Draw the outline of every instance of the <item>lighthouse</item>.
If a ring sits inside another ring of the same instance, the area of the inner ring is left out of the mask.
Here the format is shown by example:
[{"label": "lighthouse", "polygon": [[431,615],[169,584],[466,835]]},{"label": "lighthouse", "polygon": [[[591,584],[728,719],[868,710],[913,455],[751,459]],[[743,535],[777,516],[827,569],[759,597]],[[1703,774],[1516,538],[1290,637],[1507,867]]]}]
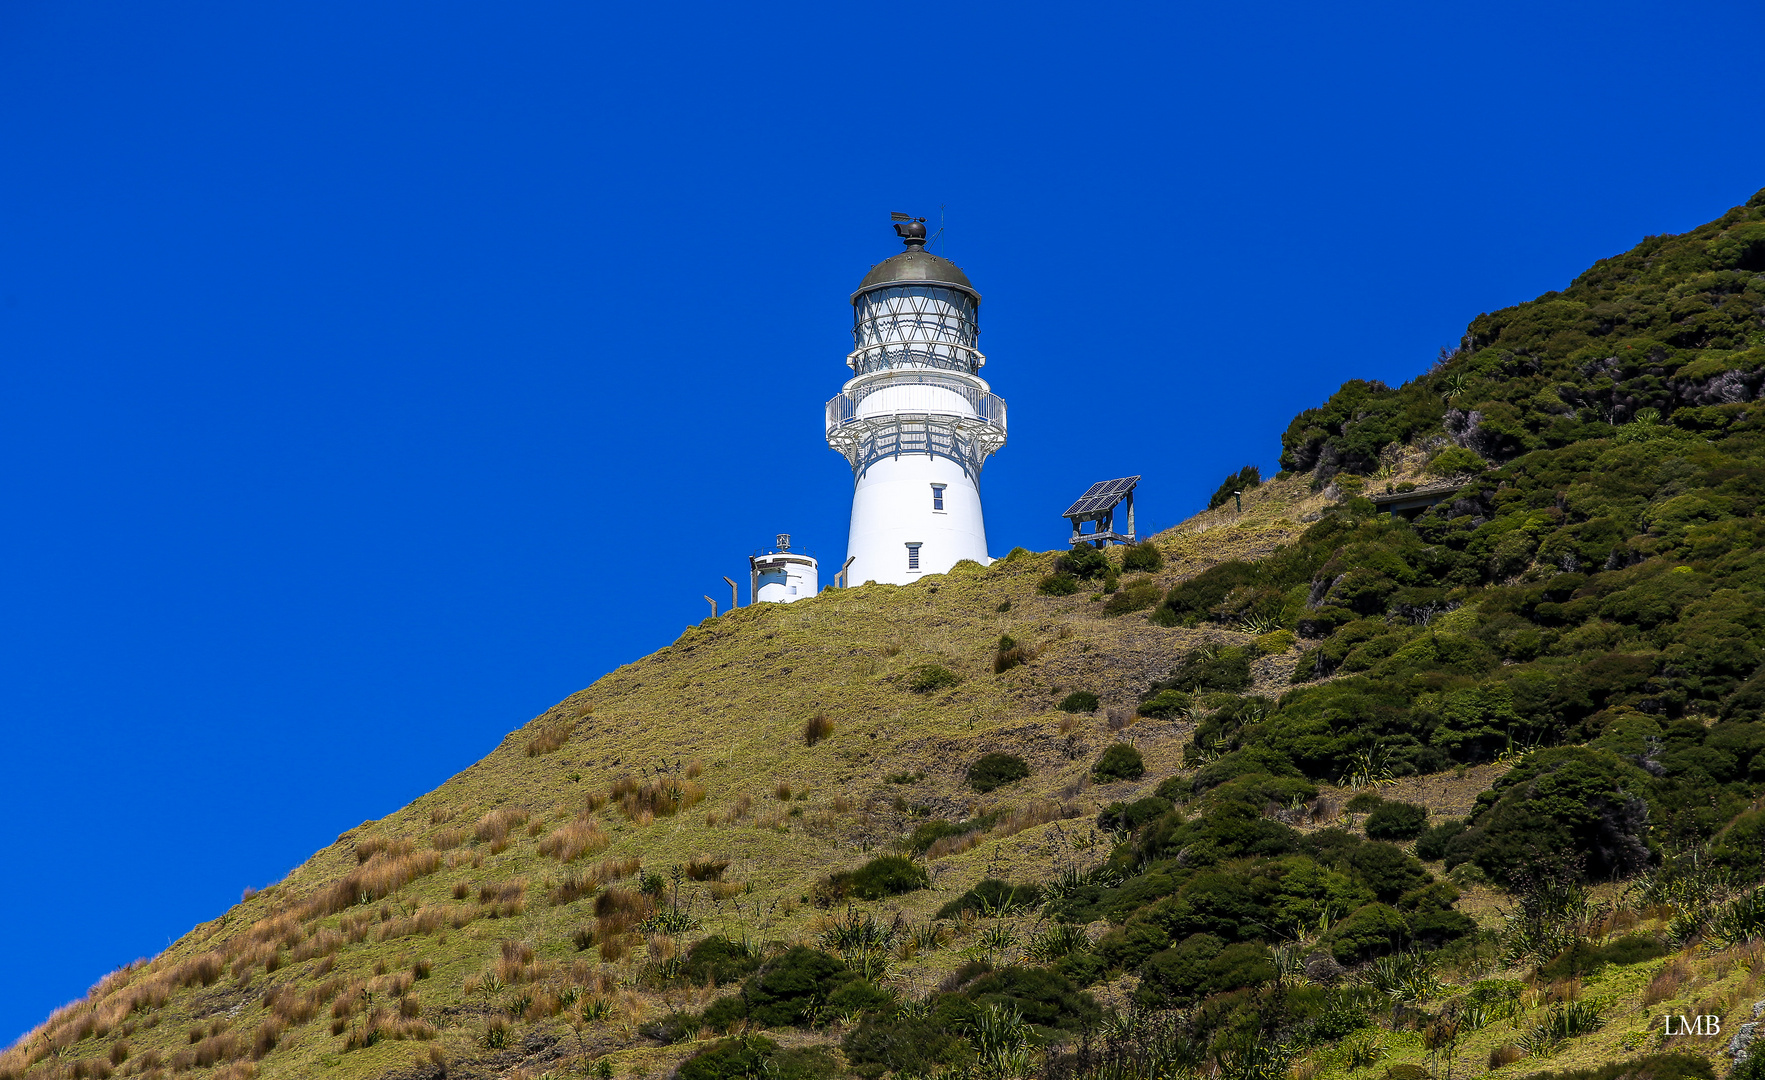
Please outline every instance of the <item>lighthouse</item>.
[{"label": "lighthouse", "polygon": [[896,214],[895,228],[906,249],[874,267],[852,295],[854,348],[845,361],[853,376],[826,406],[826,436],[831,447],[846,457],[855,475],[846,582],[909,583],[926,574],[943,573],[964,559],[989,564],[979,480],[984,461],[1006,442],[1006,406],[978,373],[987,360],[977,348],[980,295],[957,265],[925,250],[926,230],[923,221]]}]

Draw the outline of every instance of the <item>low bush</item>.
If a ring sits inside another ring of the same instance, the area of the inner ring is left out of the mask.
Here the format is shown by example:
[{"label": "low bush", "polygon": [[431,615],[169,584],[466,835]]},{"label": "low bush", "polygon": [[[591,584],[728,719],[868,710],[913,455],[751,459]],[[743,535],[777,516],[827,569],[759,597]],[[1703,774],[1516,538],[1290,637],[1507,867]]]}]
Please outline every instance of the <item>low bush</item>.
[{"label": "low bush", "polygon": [[956,994],[947,994],[939,998],[930,1016],[902,1014],[870,1015],[845,1035],[840,1046],[853,1072],[863,1080],[878,1080],[885,1072],[908,1077],[937,1075],[948,1066],[968,1064],[973,1055],[967,1040],[960,1033],[971,1017],[972,1006]]},{"label": "low bush", "polygon": [[985,755],[969,766],[966,774],[967,784],[978,793],[988,793],[998,788],[1030,776],[1030,770],[1026,761],[1018,756],[1001,752],[993,752]]},{"label": "low bush", "polygon": [[1332,929],[1328,937],[1332,955],[1339,963],[1352,964],[1395,951],[1411,933],[1409,923],[1397,910],[1382,902],[1362,906]]},{"label": "low bush", "polygon": [[1193,698],[1187,693],[1176,690],[1162,690],[1143,701],[1137,708],[1140,715],[1153,718],[1170,718],[1187,712],[1193,704]]},{"label": "low bush", "polygon": [[1364,823],[1364,832],[1370,839],[1399,841],[1414,839],[1425,830],[1428,812],[1424,806],[1397,801],[1386,801],[1372,811]]},{"label": "low bush", "polygon": [[1055,573],[1066,575],[1081,581],[1104,577],[1113,571],[1108,559],[1103,550],[1084,544],[1073,548],[1056,559],[1054,566]]},{"label": "low bush", "polygon": [[[877,996],[886,1001],[886,996],[871,987],[838,957],[800,944],[772,959],[744,983],[741,995],[719,999],[704,1011],[703,1024],[717,1030],[728,1030],[743,1018],[756,1027],[785,1027],[813,1022],[817,1007],[830,1002],[845,989],[847,999],[869,998],[874,1006]],[[849,984],[863,984],[859,989],[847,990]]]},{"label": "low bush", "polygon": [[1055,573],[1043,577],[1038,583],[1037,590],[1041,594],[1051,596],[1067,596],[1075,594],[1080,591],[1081,585],[1077,579],[1067,574]]},{"label": "low bush", "polygon": [[1151,1010],[1186,1005],[1211,994],[1260,985],[1273,980],[1278,975],[1264,946],[1252,943],[1228,944],[1213,934],[1193,934],[1176,946],[1152,955],[1139,968],[1141,983],[1135,994],[1136,1005]]},{"label": "low bush", "polygon": [[826,1049],[819,1047],[781,1048],[775,1041],[757,1034],[749,1034],[739,1038],[725,1039],[694,1055],[681,1064],[676,1074],[678,1080],[743,1080],[750,1077],[763,1076],[777,1080],[827,1080],[840,1072],[838,1064]]},{"label": "low bush", "polygon": [[1488,467],[1488,462],[1473,451],[1462,447],[1449,447],[1436,454],[1428,463],[1426,472],[1436,476],[1447,477],[1458,475],[1480,473]]},{"label": "low bush", "polygon": [[1120,585],[1105,603],[1102,609],[1103,614],[1113,616],[1151,609],[1159,604],[1165,592],[1149,575],[1131,579]]},{"label": "low bush", "polygon": [[1096,782],[1105,783],[1128,780],[1137,780],[1144,776],[1145,768],[1142,755],[1137,749],[1124,743],[1117,743],[1108,747],[1092,767],[1092,777]]},{"label": "low bush", "polygon": [[1466,829],[1465,822],[1461,819],[1452,819],[1427,828],[1418,836],[1415,850],[1418,858],[1428,861],[1437,861],[1444,857],[1449,843]]},{"label": "low bush", "polygon": [[1163,567],[1164,559],[1160,550],[1150,539],[1125,548],[1122,553],[1122,571],[1126,573],[1131,572],[1150,573],[1158,571]]},{"label": "low bush", "polygon": [[1146,695],[1149,700],[1165,689],[1192,693],[1209,690],[1236,694],[1248,688],[1252,680],[1250,669],[1251,649],[1236,646],[1200,649],[1190,652],[1168,678],[1154,683]]},{"label": "low bush", "polygon": [[928,664],[915,668],[908,678],[907,687],[913,693],[926,694],[958,685],[961,681],[961,677],[942,665]]},{"label": "low bush", "polygon": [[994,813],[954,822],[942,819],[925,822],[919,825],[905,838],[904,843],[908,850],[916,855],[922,855],[940,840],[962,836],[989,828],[998,820],[1001,814]]},{"label": "low bush", "polygon": [[1155,820],[1174,807],[1169,799],[1154,795],[1129,803],[1112,803],[1100,812],[1097,819],[1098,827],[1106,831],[1131,831],[1148,822]]},{"label": "low bush", "polygon": [[1034,884],[1012,885],[1001,880],[986,878],[957,898],[945,903],[934,916],[939,919],[955,918],[965,911],[974,911],[988,917],[1014,910],[1019,912],[1035,908],[1041,901],[1041,888]]},{"label": "low bush", "polygon": [[875,900],[930,887],[926,870],[907,858],[896,854],[875,858],[856,870],[838,872],[823,880],[817,890],[816,900],[824,906],[848,898]]},{"label": "low bush", "polygon": [[739,981],[747,977],[760,967],[762,961],[744,944],[718,935],[705,938],[693,945],[682,960],[677,970],[677,978],[699,985],[707,984],[720,985]]},{"label": "low bush", "polygon": [[1066,696],[1057,706],[1059,710],[1068,713],[1088,713],[1095,712],[1099,705],[1099,699],[1096,694],[1086,691],[1075,691]]}]

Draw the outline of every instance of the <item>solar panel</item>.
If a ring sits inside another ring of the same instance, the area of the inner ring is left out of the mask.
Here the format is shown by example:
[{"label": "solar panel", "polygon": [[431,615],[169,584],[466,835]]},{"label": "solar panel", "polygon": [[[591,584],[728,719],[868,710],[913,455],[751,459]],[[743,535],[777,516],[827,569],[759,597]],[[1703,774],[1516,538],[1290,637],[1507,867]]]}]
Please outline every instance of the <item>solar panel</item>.
[{"label": "solar panel", "polygon": [[1140,476],[1136,476],[1099,482],[1092,485],[1063,515],[1068,517],[1085,514],[1098,513],[1111,507],[1136,486]]}]

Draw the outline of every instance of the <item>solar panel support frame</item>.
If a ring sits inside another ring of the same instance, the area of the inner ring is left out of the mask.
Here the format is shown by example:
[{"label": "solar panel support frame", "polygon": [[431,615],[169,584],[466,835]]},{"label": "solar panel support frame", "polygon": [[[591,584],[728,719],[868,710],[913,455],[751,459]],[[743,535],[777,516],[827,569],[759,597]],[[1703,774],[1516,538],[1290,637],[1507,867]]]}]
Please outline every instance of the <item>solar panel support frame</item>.
[{"label": "solar panel support frame", "polygon": [[[1134,510],[1134,494],[1140,475],[1095,483],[1067,509],[1065,515],[1073,526],[1069,546],[1088,545],[1102,549],[1112,543],[1131,545],[1138,542]],[[1116,514],[1119,508],[1125,515],[1125,532],[1118,532],[1115,527]],[[1089,533],[1081,527],[1087,522],[1095,523]]]}]

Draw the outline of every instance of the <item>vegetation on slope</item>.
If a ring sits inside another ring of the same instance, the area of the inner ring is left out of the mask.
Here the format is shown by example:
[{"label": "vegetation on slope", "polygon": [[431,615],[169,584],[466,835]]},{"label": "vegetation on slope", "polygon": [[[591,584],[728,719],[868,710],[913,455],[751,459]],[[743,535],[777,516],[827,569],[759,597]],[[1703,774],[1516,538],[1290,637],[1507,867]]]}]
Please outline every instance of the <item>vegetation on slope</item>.
[{"label": "vegetation on slope", "polygon": [[[1279,478],[1234,473],[1206,513],[1136,549],[1011,557],[899,588],[873,585],[713,619],[539,717],[481,763],[401,812],[361,828],[155,959],[114,973],[0,1058],[0,1076],[620,1075],[693,1077],[1222,1075],[1228,1077],[1498,1075],[1709,1077],[1722,1039],[1667,1028],[1663,1016],[1718,1014],[1731,1034],[1761,994],[1765,953],[1765,602],[1765,415],[1765,192],[1712,224],[1599,263],[1564,291],[1474,319],[1459,348],[1403,388],[1353,381],[1287,430]],[[1412,521],[1383,514],[1370,497],[1420,490],[1443,496]]]}]

